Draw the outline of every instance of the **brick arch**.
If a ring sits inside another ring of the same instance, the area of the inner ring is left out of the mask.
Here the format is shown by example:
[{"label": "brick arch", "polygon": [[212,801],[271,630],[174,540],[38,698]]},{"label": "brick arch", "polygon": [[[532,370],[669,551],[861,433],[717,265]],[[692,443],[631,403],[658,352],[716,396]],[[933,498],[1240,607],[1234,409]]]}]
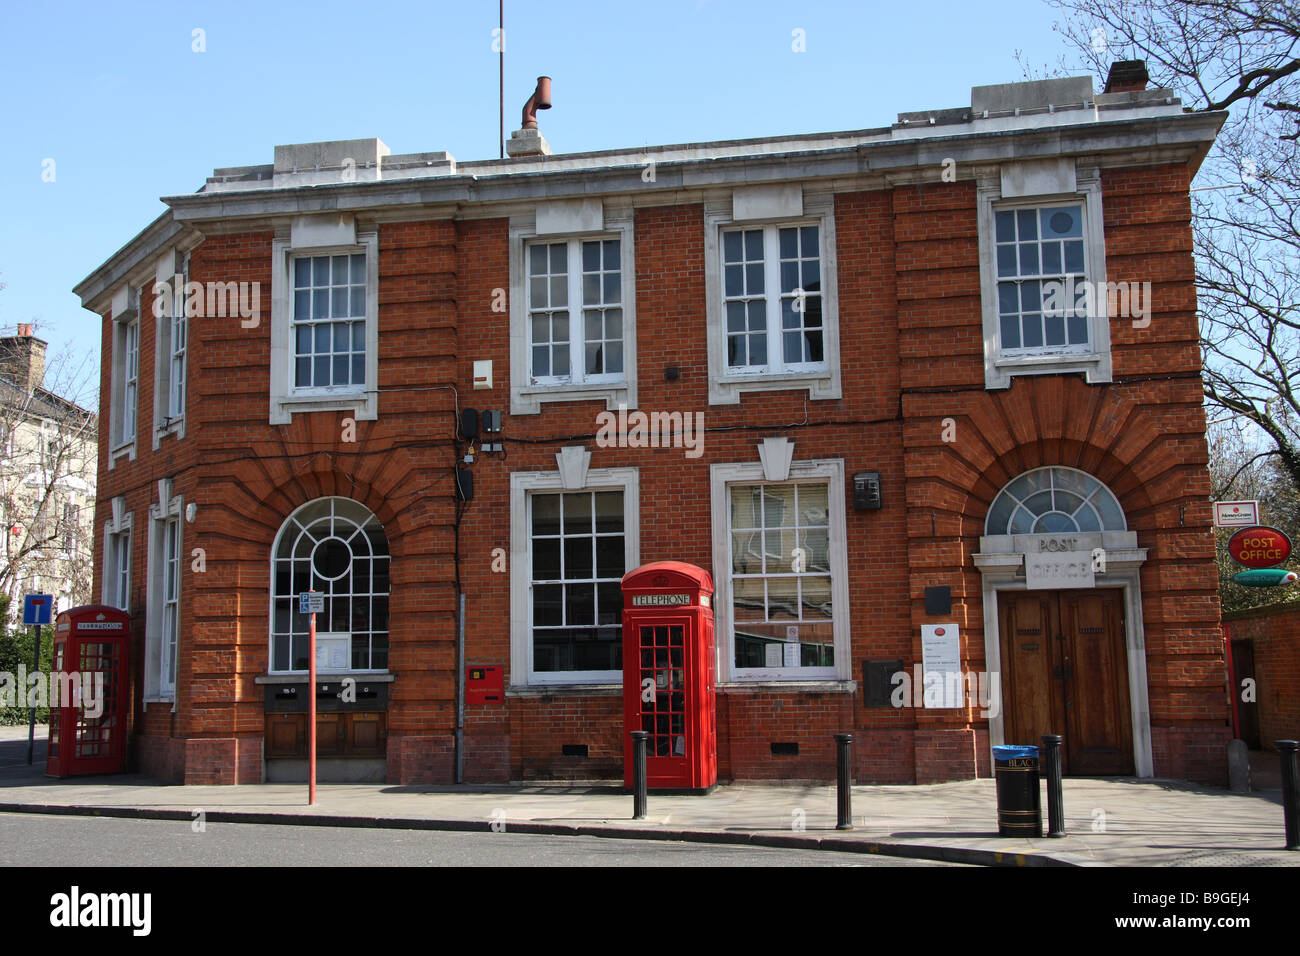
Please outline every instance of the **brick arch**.
[{"label": "brick arch", "polygon": [[394,521],[396,516],[384,497],[369,484],[356,481],[332,468],[327,467],[293,475],[290,480],[269,491],[259,504],[278,515],[277,528],[297,509],[314,500],[326,497],[339,497],[351,499],[367,507],[387,529]]},{"label": "brick arch", "polygon": [[[1010,391],[963,396],[965,401],[945,414],[929,405],[911,428],[913,435],[941,436],[943,419],[952,418],[956,424],[958,440],[950,442],[909,442],[912,480],[927,478],[947,486],[945,494],[950,510],[968,521],[978,520],[978,531],[963,524],[964,534],[983,534],[983,524],[994,497],[1005,484],[1020,474],[1038,467],[1063,466],[1086,472],[1106,484],[1119,500],[1132,530],[1142,530],[1154,508],[1168,496],[1153,492],[1149,481],[1179,466],[1181,455],[1172,449],[1177,439],[1161,419],[1168,411],[1123,396],[1118,389],[1101,389],[1085,384],[1081,378],[1018,379]],[[924,466],[928,453],[938,452],[929,468]]]},{"label": "brick arch", "polygon": [[325,497],[342,497],[356,501],[370,510],[383,526],[393,556],[398,557],[408,524],[390,500],[374,483],[361,480],[338,469],[326,455],[317,455],[306,468],[277,476],[278,484],[269,480],[242,483],[243,496],[250,510],[244,513],[250,522],[263,529],[264,533],[256,536],[257,544],[270,547],[283,524],[294,511],[313,500]]}]

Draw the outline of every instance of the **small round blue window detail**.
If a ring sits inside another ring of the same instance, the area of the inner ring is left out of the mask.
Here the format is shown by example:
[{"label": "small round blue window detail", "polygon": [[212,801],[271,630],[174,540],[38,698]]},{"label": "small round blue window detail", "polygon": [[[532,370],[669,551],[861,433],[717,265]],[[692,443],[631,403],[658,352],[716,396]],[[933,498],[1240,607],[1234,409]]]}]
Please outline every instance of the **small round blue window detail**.
[{"label": "small round blue window detail", "polygon": [[1057,212],[1050,217],[1050,225],[1054,232],[1061,234],[1067,233],[1071,230],[1073,223],[1073,215],[1067,212]]}]

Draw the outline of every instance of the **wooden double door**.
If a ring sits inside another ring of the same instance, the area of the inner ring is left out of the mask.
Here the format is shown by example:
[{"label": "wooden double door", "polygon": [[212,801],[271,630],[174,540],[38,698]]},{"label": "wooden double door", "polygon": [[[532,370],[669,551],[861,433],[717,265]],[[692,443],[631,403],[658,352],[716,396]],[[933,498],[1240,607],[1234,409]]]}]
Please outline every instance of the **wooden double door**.
[{"label": "wooden double door", "polygon": [[1133,746],[1122,590],[1101,588],[1084,590],[998,592],[1002,676],[1001,685],[1005,743],[1041,746],[1042,735],[1061,734],[1063,772],[1075,775],[1129,775],[1134,773]]}]

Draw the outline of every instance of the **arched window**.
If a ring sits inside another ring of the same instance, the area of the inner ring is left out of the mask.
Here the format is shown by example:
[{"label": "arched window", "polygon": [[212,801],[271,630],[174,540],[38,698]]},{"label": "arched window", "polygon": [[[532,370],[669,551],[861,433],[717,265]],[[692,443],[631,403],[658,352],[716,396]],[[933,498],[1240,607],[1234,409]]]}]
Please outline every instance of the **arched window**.
[{"label": "arched window", "polygon": [[1044,467],[1025,472],[1008,483],[995,498],[988,514],[985,533],[991,535],[1127,531],[1124,513],[1113,493],[1103,484],[1085,472],[1063,467]]},{"label": "arched window", "polygon": [[389,554],[385,532],[375,516],[365,506],[344,497],[330,497],[314,500],[297,509],[281,527],[272,550],[271,668],[272,672],[307,671],[309,617],[298,612],[298,593],[311,590],[324,593],[324,612],[317,614],[318,657],[324,644],[326,651],[341,649],[346,655],[345,661],[327,661],[327,669],[386,670],[388,659]]}]

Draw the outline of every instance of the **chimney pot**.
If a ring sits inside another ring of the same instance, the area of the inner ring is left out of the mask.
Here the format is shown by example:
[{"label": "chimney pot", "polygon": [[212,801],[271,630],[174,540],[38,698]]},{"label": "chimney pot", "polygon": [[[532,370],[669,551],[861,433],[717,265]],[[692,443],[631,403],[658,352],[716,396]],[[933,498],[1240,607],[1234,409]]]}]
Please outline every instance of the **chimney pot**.
[{"label": "chimney pot", "polygon": [[522,129],[536,129],[538,125],[536,115],[537,110],[543,110],[552,108],[551,97],[551,78],[547,76],[538,76],[535,90],[523,106],[521,126]]},{"label": "chimney pot", "polygon": [[506,144],[506,154],[512,158],[549,155],[553,151],[539,130],[536,115],[537,110],[551,108],[551,78],[547,76],[540,76],[537,81],[537,85],[533,93],[525,103],[522,111],[521,128],[513,132],[510,139]]}]

